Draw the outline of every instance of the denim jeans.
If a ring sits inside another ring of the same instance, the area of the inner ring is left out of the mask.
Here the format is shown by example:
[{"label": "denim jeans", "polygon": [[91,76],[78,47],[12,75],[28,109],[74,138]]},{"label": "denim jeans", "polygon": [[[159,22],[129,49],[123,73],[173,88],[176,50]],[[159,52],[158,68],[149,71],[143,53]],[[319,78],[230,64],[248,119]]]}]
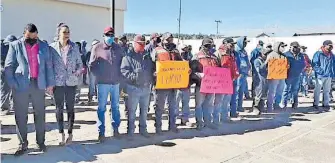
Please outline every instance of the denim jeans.
[{"label": "denim jeans", "polygon": [[92,97],[97,95],[96,88],[96,78],[90,70],[89,72],[89,90],[88,97],[91,98],[92,98]]},{"label": "denim jeans", "polygon": [[211,113],[213,109],[214,105],[214,101],[215,95],[213,94],[200,93],[200,87],[197,86],[195,90],[196,94],[196,104],[195,113],[196,121],[197,125],[203,125],[204,122],[206,126],[211,124]]},{"label": "denim jeans", "polygon": [[258,80],[260,81],[256,82],[255,83],[254,94],[253,109],[256,109],[262,112],[266,111],[265,110],[264,108],[265,106],[265,102],[267,97],[268,87],[267,79],[265,77],[261,77],[261,75]]},{"label": "denim jeans", "polygon": [[[246,79],[246,82],[244,92],[244,97],[248,99],[251,98],[249,92],[248,86],[248,82]],[[247,77],[246,76],[246,78],[247,78]]]},{"label": "denim jeans", "polygon": [[286,85],[285,85],[282,98],[282,102],[281,103],[283,107],[286,107],[289,100],[291,100],[291,97],[293,97],[293,105],[292,107],[294,108],[298,106],[298,99],[299,85],[300,77],[298,76],[299,77],[294,77],[286,79],[285,81]]},{"label": "denim jeans", "polygon": [[157,101],[155,109],[156,122],[155,123],[156,130],[161,130],[162,124],[162,115],[164,111],[166,99],[168,100],[169,119],[169,130],[177,128],[176,127],[176,108],[177,110],[176,96],[177,90],[173,89],[163,90],[157,90],[156,88],[156,95]]},{"label": "denim jeans", "polygon": [[276,90],[275,97],[275,107],[278,107],[280,103],[282,100],[282,96],[284,88],[286,83],[285,84],[285,79],[282,79],[281,81],[280,79]]},{"label": "denim jeans", "polygon": [[136,87],[131,85],[127,85],[128,98],[127,102],[128,108],[128,134],[133,134],[135,130],[135,126],[136,114],[137,107],[139,104],[140,112],[140,118],[139,123],[140,133],[148,131],[147,130],[147,123],[146,123],[148,111],[149,101],[150,96],[151,88],[150,86],[142,87]]},{"label": "denim jeans", "polygon": [[176,112],[178,116],[179,114],[179,104],[181,100],[182,102],[182,119],[183,121],[187,121],[189,120],[190,110],[189,104],[190,100],[190,96],[191,92],[190,93],[190,88],[186,88],[184,89],[179,89],[177,92],[177,108]]},{"label": "denim jeans", "polygon": [[223,98],[226,96],[223,94],[215,94],[214,105],[212,114],[211,118],[213,118],[213,123],[215,124],[219,124],[220,118],[220,116],[222,104]]},{"label": "denim jeans", "polygon": [[233,94],[231,95],[230,108],[230,116],[233,117],[237,116],[236,100],[237,92],[236,93],[237,87],[237,80],[234,80],[233,83]]},{"label": "denim jeans", "polygon": [[246,84],[247,86],[247,76],[245,75],[240,75],[240,76],[237,80],[237,87],[236,91],[237,95],[236,99],[237,101],[237,111],[243,111],[242,105],[243,103],[243,96],[245,92],[246,87],[247,88]]},{"label": "denim jeans", "polygon": [[309,77],[306,72],[302,72],[300,78],[300,85],[301,91],[305,97],[306,96],[308,95],[308,87]]},{"label": "denim jeans", "polygon": [[228,115],[230,108],[230,104],[232,96],[233,95],[226,94],[228,95],[224,95],[222,102],[221,111],[220,109],[221,113],[221,117],[220,118],[221,122],[225,121],[229,119],[229,115]]},{"label": "denim jeans", "polygon": [[[273,110],[276,105],[277,104],[279,105],[280,101],[277,103],[277,100],[282,98],[280,97],[279,99],[278,96],[283,94],[282,93],[280,90],[282,85],[281,83],[285,80],[271,79],[267,81],[268,83],[268,90],[267,101],[268,111],[273,111]],[[275,98],[276,96],[276,100]],[[274,104],[275,102],[275,106]]]},{"label": "denim jeans", "polygon": [[329,106],[330,97],[331,83],[331,79],[333,79],[329,77],[327,78],[316,78],[316,80],[314,92],[314,106],[318,106],[320,99],[321,88],[322,90],[323,88],[323,103],[322,101],[323,106]]},{"label": "denim jeans", "polygon": [[98,84],[98,108],[97,112],[98,116],[98,123],[99,135],[104,137],[105,133],[105,116],[107,101],[108,96],[110,93],[111,109],[111,120],[113,129],[116,130],[120,125],[120,121],[119,100],[119,84],[111,85],[113,84]]}]

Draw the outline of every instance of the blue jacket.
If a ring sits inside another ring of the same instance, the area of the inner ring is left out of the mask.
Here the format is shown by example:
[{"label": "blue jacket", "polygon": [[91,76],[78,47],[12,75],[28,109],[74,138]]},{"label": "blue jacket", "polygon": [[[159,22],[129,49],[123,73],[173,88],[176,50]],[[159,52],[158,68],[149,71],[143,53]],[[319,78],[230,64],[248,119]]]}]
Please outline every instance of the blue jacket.
[{"label": "blue jacket", "polygon": [[252,74],[257,74],[257,72],[253,63],[254,63],[254,62],[261,54],[261,49],[259,48],[255,48],[251,53],[250,63],[253,65],[251,65],[252,67]]},{"label": "blue jacket", "polygon": [[334,62],[335,58],[333,53],[332,53],[328,56],[321,51],[323,50],[318,50],[314,55],[312,61],[312,66],[315,73],[316,78],[334,77],[335,77],[334,70],[335,63]]},{"label": "blue jacket", "polygon": [[243,44],[245,37],[240,37],[237,41],[237,45],[235,51],[235,57],[237,58],[236,60],[239,71],[239,73],[244,75],[248,75],[249,71],[251,67],[248,57],[247,53],[244,48]]},{"label": "blue jacket", "polygon": [[304,69],[305,67],[305,62],[304,55],[301,53],[299,53],[295,58],[291,51],[289,51],[283,54],[287,57],[289,65],[290,66],[288,72],[288,78],[298,78]]},{"label": "blue jacket", "polygon": [[[5,72],[6,78],[10,87],[18,91],[24,91],[28,90],[30,83],[30,71],[28,57],[25,46],[24,38],[13,42],[9,44],[9,48],[7,56],[5,62]],[[37,81],[39,89],[45,89],[51,86],[55,86],[55,82],[53,65],[48,44],[38,39],[39,49],[38,57],[39,71]]]}]

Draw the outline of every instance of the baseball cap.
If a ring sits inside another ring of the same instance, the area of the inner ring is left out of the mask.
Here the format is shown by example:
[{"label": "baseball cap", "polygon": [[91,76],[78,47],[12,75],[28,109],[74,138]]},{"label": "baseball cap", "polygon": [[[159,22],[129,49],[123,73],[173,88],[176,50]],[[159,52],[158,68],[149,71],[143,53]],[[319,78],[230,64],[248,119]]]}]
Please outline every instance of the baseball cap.
[{"label": "baseball cap", "polygon": [[299,43],[295,41],[291,43],[290,46],[295,47],[300,47]]},{"label": "baseball cap", "polygon": [[145,43],[145,37],[142,35],[139,34],[135,36],[134,41],[134,42],[141,43]]},{"label": "baseball cap", "polygon": [[104,28],[104,34],[110,33],[110,32],[114,34],[114,29],[112,27],[108,26],[109,27]]},{"label": "baseball cap", "polygon": [[288,45],[283,42],[280,42],[280,46],[282,46],[286,47]]},{"label": "baseball cap", "polygon": [[165,40],[172,37],[173,39],[173,35],[171,33],[167,32],[163,34],[163,40]]},{"label": "baseball cap", "polygon": [[258,44],[260,45],[264,45],[264,42],[261,40],[259,40]]},{"label": "baseball cap", "polygon": [[225,38],[223,41],[223,44],[232,43],[232,44],[236,44],[236,42],[234,42],[234,40],[232,38],[228,37],[229,38]]},{"label": "baseball cap", "polygon": [[268,47],[272,47],[272,45],[273,44],[269,43],[265,46]]},{"label": "baseball cap", "polygon": [[301,49],[307,49],[307,47],[305,46],[301,46]]},{"label": "baseball cap", "polygon": [[121,37],[120,35],[120,40],[127,40],[127,39],[126,35],[122,35]]},{"label": "baseball cap", "polygon": [[204,38],[202,42],[202,45],[212,45],[213,44],[213,40],[210,38]]},{"label": "baseball cap", "polygon": [[150,39],[152,39],[161,37],[163,36],[157,33],[152,33]]},{"label": "baseball cap", "polygon": [[327,40],[323,42],[324,47],[325,46],[329,45],[333,45],[332,41],[331,40]]}]

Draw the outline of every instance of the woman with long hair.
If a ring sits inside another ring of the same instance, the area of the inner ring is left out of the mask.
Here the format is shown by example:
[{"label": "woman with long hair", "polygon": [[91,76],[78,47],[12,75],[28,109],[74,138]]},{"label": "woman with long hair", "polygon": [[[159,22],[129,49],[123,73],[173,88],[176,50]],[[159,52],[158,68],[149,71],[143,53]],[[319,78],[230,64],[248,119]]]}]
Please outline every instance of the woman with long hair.
[{"label": "woman with long hair", "polygon": [[[75,114],[74,109],[76,89],[79,83],[79,77],[80,77],[83,65],[80,54],[79,49],[75,43],[70,40],[70,29],[65,23],[60,23],[57,28],[57,39],[50,46],[51,52],[53,59],[53,64],[55,76],[56,85],[54,89],[54,96],[56,107],[56,117],[58,124],[60,136],[59,137],[59,145],[63,145],[71,143],[73,136],[72,132],[74,123]],[[64,105],[64,101],[65,99],[68,121],[68,137],[65,142],[64,125],[63,115]]]}]

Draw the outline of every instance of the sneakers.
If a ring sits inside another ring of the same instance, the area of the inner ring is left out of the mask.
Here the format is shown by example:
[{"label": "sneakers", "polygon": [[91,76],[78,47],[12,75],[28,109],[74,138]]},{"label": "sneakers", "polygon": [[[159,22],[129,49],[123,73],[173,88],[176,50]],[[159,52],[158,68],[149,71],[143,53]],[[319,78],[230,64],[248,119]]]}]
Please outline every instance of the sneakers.
[{"label": "sneakers", "polygon": [[60,133],[59,136],[59,144],[60,146],[64,146],[65,144],[65,134],[64,133]]},{"label": "sneakers", "polygon": [[71,144],[72,143],[73,135],[74,134],[69,134],[67,140],[66,139],[66,144]]},{"label": "sneakers", "polygon": [[205,127],[207,127],[211,129],[216,130],[218,129],[218,126],[215,125],[211,123],[211,124],[206,125]]},{"label": "sneakers", "polygon": [[150,138],[150,136],[148,132],[146,131],[142,131],[144,132],[140,132],[140,135],[146,138]]},{"label": "sneakers", "polygon": [[203,129],[203,125],[201,124],[197,124],[196,130],[197,129],[199,131],[201,131]]},{"label": "sneakers", "polygon": [[46,146],[44,145],[46,144],[41,144],[37,146],[39,147],[38,148],[39,152],[46,152],[47,150]]},{"label": "sneakers", "polygon": [[120,138],[120,134],[118,129],[114,129],[113,132],[113,136],[118,139]]},{"label": "sneakers", "polygon": [[2,116],[9,115],[9,113],[10,113],[8,109],[2,109],[0,115]]},{"label": "sneakers", "polygon": [[20,146],[14,154],[14,156],[20,156],[24,154],[28,149],[27,146]]},{"label": "sneakers", "polygon": [[106,137],[102,135],[99,135],[98,140],[101,144],[102,143],[106,141]]}]

